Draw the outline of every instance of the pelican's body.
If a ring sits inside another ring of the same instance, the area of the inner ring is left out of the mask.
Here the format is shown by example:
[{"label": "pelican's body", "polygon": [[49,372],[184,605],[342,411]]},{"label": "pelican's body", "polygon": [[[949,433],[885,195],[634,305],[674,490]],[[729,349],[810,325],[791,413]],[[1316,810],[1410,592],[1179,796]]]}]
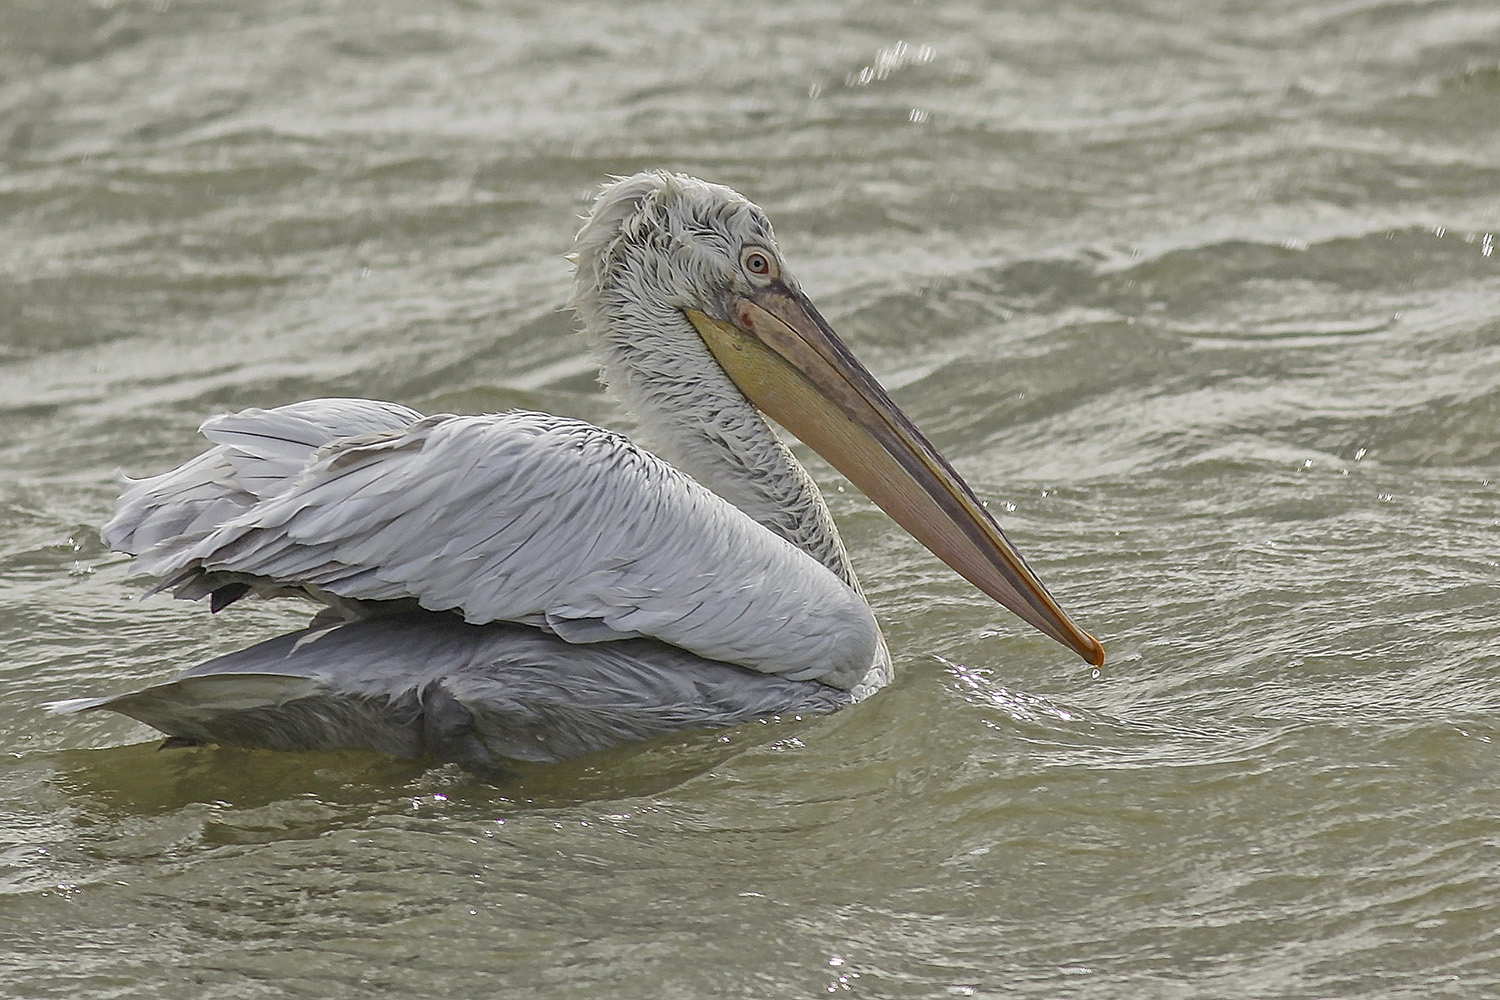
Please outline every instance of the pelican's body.
[{"label": "pelican's body", "polygon": [[203,427],[214,448],[170,473],[129,484],[103,537],[181,598],[211,597],[214,611],[248,593],[300,593],[325,603],[343,619],[209,662],[166,684],[131,695],[61,703],[62,709],[114,708],[182,739],[287,748],[363,745],[408,756],[425,752],[482,768],[495,756],[552,759],[673,729],[723,725],[780,712],[826,712],[868,694],[890,680],[890,658],[818,488],[766,422],[762,407],[829,458],[921,540],[982,589],[1097,663],[1098,645],[1063,615],[962,482],[826,327],[785,271],[763,213],[727,188],[653,172],[607,187],[577,239],[577,307],[610,386],[636,414],[661,458],[617,434],[576,420],[535,413],[427,417],[400,405],[367,400],[317,400],[214,418]]}]

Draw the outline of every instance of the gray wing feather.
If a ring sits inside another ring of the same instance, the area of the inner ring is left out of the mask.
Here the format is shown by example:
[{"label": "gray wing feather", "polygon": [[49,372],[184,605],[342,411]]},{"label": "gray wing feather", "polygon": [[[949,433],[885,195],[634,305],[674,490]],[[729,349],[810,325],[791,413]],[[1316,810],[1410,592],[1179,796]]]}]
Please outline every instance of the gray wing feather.
[{"label": "gray wing feather", "polygon": [[421,419],[421,414],[398,404],[362,399],[314,399],[270,410],[254,409],[209,419],[200,429],[217,446],[170,472],[137,481],[121,476],[123,490],[112,518],[100,532],[105,542],[116,550],[137,555],[160,544],[200,538],[263,499],[280,492],[305,469],[316,450],[334,441],[401,429]]},{"label": "gray wing feather", "polygon": [[429,754],[479,770],[492,768],[494,757],[550,762],[672,731],[728,726],[773,715],[828,713],[851,701],[848,694],[819,683],[765,676],[649,640],[574,646],[531,629],[507,624],[467,625],[452,617],[418,616],[376,618],[288,634],[200,665],[163,684],[111,698],[75,699],[50,706],[61,713],[107,709],[135,718],[171,736],[195,741],[285,750],[331,749],[359,745],[405,758]]},{"label": "gray wing feather", "polygon": [[[236,467],[234,503],[260,488],[253,501],[210,530],[163,537],[139,551],[138,566],[185,596],[202,596],[219,580],[262,582],[269,590],[294,586],[355,601],[415,600],[429,611],[457,610],[471,623],[510,621],[544,625],[572,641],[649,635],[709,659],[848,688],[870,668],[880,639],[872,616],[860,597],[822,565],[715,495],[618,435],[578,421],[523,411],[475,418],[443,415],[421,419],[383,404],[339,401],[339,420],[355,415],[367,425],[357,437],[320,442],[317,434],[294,435],[287,427],[335,425],[325,412],[248,411],[215,423],[224,461]],[[252,451],[251,440],[274,440],[277,445]],[[292,472],[299,446],[306,455],[302,469]]]}]

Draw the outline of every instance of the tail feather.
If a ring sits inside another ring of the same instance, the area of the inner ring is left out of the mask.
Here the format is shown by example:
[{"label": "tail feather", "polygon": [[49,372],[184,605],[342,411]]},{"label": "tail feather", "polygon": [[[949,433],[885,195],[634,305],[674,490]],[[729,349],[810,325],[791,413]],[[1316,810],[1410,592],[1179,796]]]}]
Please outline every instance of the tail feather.
[{"label": "tail feather", "polygon": [[399,722],[398,705],[343,697],[314,678],[269,672],[216,674],[183,677],[113,697],[71,699],[50,704],[48,708],[63,715],[104,709],[128,716],[167,735],[171,740],[292,751],[365,747],[406,759],[423,755],[421,732]]}]

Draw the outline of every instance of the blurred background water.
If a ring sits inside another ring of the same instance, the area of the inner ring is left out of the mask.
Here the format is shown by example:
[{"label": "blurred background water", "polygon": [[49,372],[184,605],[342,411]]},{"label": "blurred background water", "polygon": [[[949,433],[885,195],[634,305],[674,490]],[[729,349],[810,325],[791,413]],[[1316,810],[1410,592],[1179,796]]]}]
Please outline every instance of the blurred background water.
[{"label": "blurred background water", "polygon": [[[3,997],[582,996],[641,997],[1486,997],[1500,995],[1500,800],[1495,783],[1500,681],[1500,434],[1500,6],[1488,0],[1018,0],[1014,2],[331,2],[2,0],[0,15],[0,989]],[[434,412],[533,407],[628,427],[572,333],[566,251],[578,217],[605,176],[660,165],[735,186],[770,211],[791,264],[834,325],[973,484],[1060,598],[1111,652],[1102,678],[988,603],[815,461],[899,663],[893,688],[831,719],[684,736],[553,767],[525,767],[500,786],[367,754],[157,753],[151,732],[123,719],[49,717],[46,700],[122,690],[303,623],[305,608],[268,602],[217,616],[143,591],[96,537],[113,499],[112,471],[155,472],[196,452],[205,415],[321,395],[373,395]]]}]

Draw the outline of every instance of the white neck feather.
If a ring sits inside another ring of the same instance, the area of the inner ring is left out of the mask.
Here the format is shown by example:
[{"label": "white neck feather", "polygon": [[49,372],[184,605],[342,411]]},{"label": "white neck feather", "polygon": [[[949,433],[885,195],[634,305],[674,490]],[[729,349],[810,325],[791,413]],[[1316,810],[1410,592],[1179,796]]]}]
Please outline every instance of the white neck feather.
[{"label": "white neck feather", "polygon": [[607,286],[577,304],[602,366],[602,380],[639,419],[645,443],[670,463],[739,508],[762,525],[806,551],[851,586],[859,589],[850,561],[819,488],[762,416],[714,361],[683,312],[648,295],[625,294]]}]

